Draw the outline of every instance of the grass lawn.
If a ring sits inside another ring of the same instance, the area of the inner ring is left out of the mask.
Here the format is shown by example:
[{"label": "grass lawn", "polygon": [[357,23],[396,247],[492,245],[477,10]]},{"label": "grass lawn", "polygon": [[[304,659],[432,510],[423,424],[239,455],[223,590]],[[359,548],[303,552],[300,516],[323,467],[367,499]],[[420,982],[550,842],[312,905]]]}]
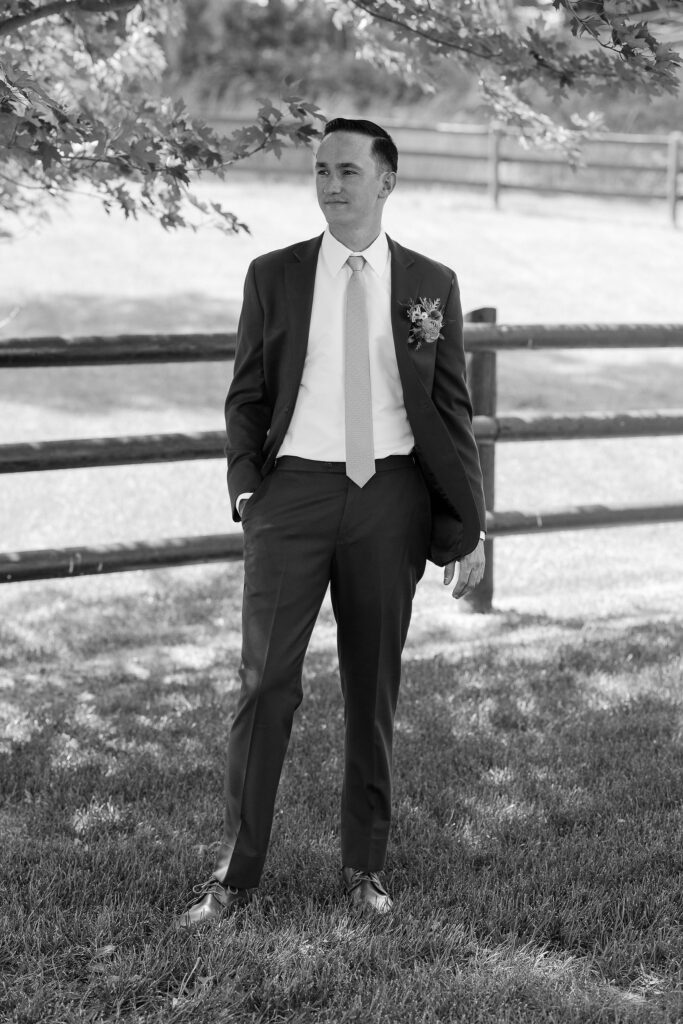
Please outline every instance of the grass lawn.
[{"label": "grass lawn", "polygon": [[[683,677],[683,530],[677,524],[506,539],[496,543],[496,612],[473,617],[451,602],[431,569],[418,591],[397,720],[395,817],[386,875],[397,907],[388,921],[349,914],[336,877],[342,717],[331,610],[325,603],[305,666],[306,698],[296,720],[263,887],[251,911],[206,932],[179,936],[168,927],[194,885],[209,873],[218,832],[225,740],[237,693],[241,565],[212,566],[0,587],[0,1023],[255,1024],[638,1022],[673,1024],[683,1019]],[[662,208],[507,196],[498,215],[478,196],[407,187],[393,196],[388,228],[396,237],[457,267],[466,308],[495,304],[502,322],[683,321],[683,235],[668,228]],[[81,203],[41,235],[3,244],[0,319],[17,307],[0,336],[230,329],[235,323],[243,274],[252,255],[320,229],[308,188],[287,182],[261,187],[242,179],[218,196],[253,225],[253,238],[165,236],[150,223],[125,227]],[[228,528],[223,465],[213,462],[3,477],[0,532],[4,550],[220,531]],[[220,428],[228,366],[5,371],[0,381],[1,443],[32,439]],[[682,499],[680,438],[499,446],[496,507],[532,510],[573,503],[652,503]],[[501,360],[501,408],[565,411],[680,406],[681,353],[517,353]]]},{"label": "grass lawn", "polygon": [[209,874],[219,827],[219,799],[226,732],[236,697],[241,566],[233,565],[122,576],[12,588],[0,626],[0,710],[5,725],[0,749],[2,872],[0,943],[2,1021],[39,1024],[82,1021],[171,1022],[388,1022],[676,1022],[683,1013],[683,864],[681,619],[556,617],[509,612],[486,618],[459,616],[449,635],[420,620],[407,655],[397,723],[395,813],[386,877],[397,903],[390,919],[368,919],[349,912],[339,890],[337,829],[342,721],[329,610],[323,612],[306,665],[306,688],[280,790],[271,852],[258,901],[249,911],[208,931],[182,936],[168,929],[193,884]]}]

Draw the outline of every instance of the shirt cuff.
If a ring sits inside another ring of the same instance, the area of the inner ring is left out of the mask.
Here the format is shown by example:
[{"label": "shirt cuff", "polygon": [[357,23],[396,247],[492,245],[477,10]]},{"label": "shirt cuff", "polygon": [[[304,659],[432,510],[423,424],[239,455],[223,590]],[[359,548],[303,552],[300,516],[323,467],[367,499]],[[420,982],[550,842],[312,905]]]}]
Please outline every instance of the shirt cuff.
[{"label": "shirt cuff", "polygon": [[252,496],[254,492],[244,492],[239,494],[236,500],[235,507],[239,516],[239,506],[242,499],[248,499]]}]

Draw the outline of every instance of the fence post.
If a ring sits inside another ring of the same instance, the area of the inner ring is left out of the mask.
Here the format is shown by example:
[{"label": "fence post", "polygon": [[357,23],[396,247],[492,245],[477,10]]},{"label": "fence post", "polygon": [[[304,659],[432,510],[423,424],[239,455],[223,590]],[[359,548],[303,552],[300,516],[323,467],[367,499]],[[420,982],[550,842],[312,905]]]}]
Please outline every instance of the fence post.
[{"label": "fence post", "polygon": [[667,199],[672,226],[676,227],[677,220],[678,183],[679,161],[679,151],[681,136],[680,132],[672,131],[668,137],[667,191]]},{"label": "fence post", "polygon": [[[470,357],[468,374],[474,414],[495,417],[497,412],[497,354],[495,350],[474,351]],[[485,613],[492,611],[494,581],[494,558],[493,539],[487,538],[485,545],[486,566],[484,576],[478,587],[464,599],[470,611]],[[486,508],[490,511],[494,510],[495,488],[495,440],[489,439],[478,441],[479,454],[482,471]],[[472,323],[496,323],[496,308],[486,307],[469,312],[464,319]]]},{"label": "fence post", "polygon": [[499,193],[500,189],[499,174],[500,150],[500,139],[501,135],[500,128],[495,123],[491,123],[489,127],[488,146],[488,191],[494,208],[497,209],[499,205]]}]

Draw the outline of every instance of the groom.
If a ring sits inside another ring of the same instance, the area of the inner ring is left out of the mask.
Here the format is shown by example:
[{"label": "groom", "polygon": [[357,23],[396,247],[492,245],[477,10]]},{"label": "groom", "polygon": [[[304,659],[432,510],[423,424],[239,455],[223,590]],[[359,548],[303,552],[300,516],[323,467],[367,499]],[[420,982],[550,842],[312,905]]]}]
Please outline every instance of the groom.
[{"label": "groom", "polygon": [[392,902],[379,876],[385,860],[391,814],[392,738],[404,646],[414,593],[428,558],[445,567],[444,584],[450,584],[460,563],[453,595],[459,598],[479,583],[483,575],[484,499],[465,373],[461,305],[453,271],[388,239],[381,226],[383,207],[396,185],[397,150],[388,133],[370,121],[337,118],[327,123],[315,163],[317,198],[328,225],[323,235],[255,259],[247,273],[232,381],[226,403],[228,481],[234,520],[242,520],[244,535],[243,637],[240,698],[228,745],[222,842],[211,879],[195,888],[196,897],[177,924],[188,928],[242,906],[259,883],[267,852],[277,790],[295,711],[302,699],[301,665],[328,583],[337,624],[340,676],[345,709],[345,756],[341,806],[341,880],[351,902],[386,913]]}]

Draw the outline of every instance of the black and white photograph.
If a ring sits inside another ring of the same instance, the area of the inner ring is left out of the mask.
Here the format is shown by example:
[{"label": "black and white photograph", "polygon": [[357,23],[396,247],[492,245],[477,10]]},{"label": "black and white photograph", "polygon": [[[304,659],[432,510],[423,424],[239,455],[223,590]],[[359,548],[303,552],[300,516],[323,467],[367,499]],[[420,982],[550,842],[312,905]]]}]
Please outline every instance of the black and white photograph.
[{"label": "black and white photograph", "polygon": [[677,1024],[683,1014],[683,0],[0,0],[0,1024]]}]

